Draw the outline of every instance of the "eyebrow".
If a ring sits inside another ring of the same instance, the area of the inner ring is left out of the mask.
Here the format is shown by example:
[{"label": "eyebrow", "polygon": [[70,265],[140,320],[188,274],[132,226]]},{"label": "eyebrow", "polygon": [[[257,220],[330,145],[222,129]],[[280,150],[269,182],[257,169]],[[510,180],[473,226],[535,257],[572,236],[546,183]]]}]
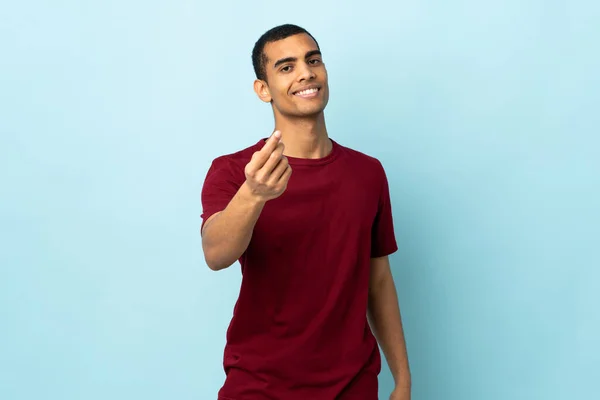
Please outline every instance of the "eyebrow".
[{"label": "eyebrow", "polygon": [[[298,58],[294,57],[289,57],[281,59],[277,60],[272,68],[276,68],[281,65],[285,63],[292,62],[296,62]],[[312,51],[308,51],[305,55],[305,59],[311,57],[315,55],[320,55],[322,54],[320,50],[310,50]]]}]

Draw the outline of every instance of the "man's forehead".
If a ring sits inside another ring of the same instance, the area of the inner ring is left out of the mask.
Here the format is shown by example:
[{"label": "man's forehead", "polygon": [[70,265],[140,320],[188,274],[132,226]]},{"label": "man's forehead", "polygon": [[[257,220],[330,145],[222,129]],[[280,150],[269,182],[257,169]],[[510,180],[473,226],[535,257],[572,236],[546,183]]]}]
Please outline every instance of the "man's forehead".
[{"label": "man's forehead", "polygon": [[318,46],[314,40],[308,34],[303,33],[295,35],[273,42],[267,43],[264,49],[264,53],[271,64],[282,58],[292,57],[303,58],[306,53],[313,50],[318,50]]}]

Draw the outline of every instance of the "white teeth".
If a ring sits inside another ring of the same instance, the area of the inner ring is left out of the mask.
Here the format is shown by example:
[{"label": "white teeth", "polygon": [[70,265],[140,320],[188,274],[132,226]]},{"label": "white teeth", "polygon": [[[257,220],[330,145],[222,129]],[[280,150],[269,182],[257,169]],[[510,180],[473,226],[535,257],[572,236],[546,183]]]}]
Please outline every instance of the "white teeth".
[{"label": "white teeth", "polygon": [[315,93],[318,91],[318,88],[313,88],[315,89],[309,89],[301,91],[296,93],[298,95],[306,95],[310,94]]}]

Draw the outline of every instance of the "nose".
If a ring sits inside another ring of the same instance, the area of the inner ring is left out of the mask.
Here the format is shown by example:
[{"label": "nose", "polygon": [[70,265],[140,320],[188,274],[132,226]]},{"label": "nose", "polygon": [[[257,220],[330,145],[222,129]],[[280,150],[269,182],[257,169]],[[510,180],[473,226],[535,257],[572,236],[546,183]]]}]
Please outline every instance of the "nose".
[{"label": "nose", "polygon": [[301,67],[299,69],[298,81],[309,80],[313,79],[317,76],[316,75],[313,69],[307,64],[309,63],[301,63]]}]

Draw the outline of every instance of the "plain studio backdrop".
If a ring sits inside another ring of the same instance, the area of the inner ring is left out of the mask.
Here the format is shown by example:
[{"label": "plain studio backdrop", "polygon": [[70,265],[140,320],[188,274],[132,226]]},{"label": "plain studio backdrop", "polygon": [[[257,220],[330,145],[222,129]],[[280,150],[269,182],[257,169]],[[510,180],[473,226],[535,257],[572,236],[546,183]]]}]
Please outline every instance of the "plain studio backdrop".
[{"label": "plain studio backdrop", "polygon": [[[2,2],[0,15],[0,398],[8,400],[214,399],[224,379],[222,358],[225,335],[241,280],[239,265],[215,274],[205,266],[200,242],[200,190],[212,158],[249,146],[272,132],[272,112],[252,92],[251,46],[265,30],[285,22],[307,28],[320,42],[330,77],[331,98],[326,114],[331,138],[382,160],[389,178],[399,250],[391,258],[402,310],[414,382],[413,400],[587,400],[598,394],[600,338],[600,137],[600,3],[574,0],[299,2],[251,1],[37,1]],[[385,364],[380,378],[382,400],[393,390],[391,376]]]}]

